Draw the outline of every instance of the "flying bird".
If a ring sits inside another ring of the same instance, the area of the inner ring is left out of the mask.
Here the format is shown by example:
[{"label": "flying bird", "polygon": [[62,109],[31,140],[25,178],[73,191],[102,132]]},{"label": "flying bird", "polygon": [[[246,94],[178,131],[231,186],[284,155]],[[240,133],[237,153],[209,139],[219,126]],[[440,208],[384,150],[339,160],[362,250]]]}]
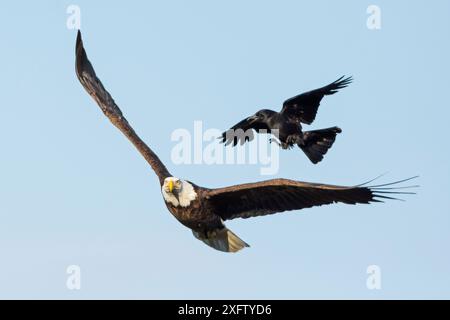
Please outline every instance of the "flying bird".
[{"label": "flying bird", "polygon": [[385,199],[393,199],[391,194],[385,193],[402,193],[388,190],[387,184],[373,187],[357,186],[347,187],[303,182],[286,179],[276,179],[212,189],[199,186],[192,182],[173,176],[159,158],[137,134],[125,117],[111,96],[101,83],[86,55],[80,31],[78,31],[76,43],[76,74],[83,87],[96,102],[109,120],[126,136],[142,155],[149,164],[158,177],[164,202],[171,214],[182,224],[191,229],[195,237],[214,249],[226,252],[235,252],[249,245],[241,239],[225,226],[224,221],[237,218],[247,218],[254,217],[292,210],[296,210],[340,202],[348,204],[379,202]]},{"label": "flying bird", "polygon": [[316,164],[322,160],[324,156],[331,147],[335,141],[337,134],[343,132],[340,128],[336,126],[324,129],[308,131],[302,131],[301,123],[310,125],[315,119],[322,98],[326,95],[331,95],[335,93],[340,89],[347,87],[352,81],[352,77],[342,77],[331,83],[323,87],[303,93],[284,101],[283,106],[280,112],[267,109],[260,110],[253,115],[241,121],[223,133],[221,138],[225,145],[230,145],[235,146],[238,142],[242,145],[246,142],[254,139],[254,130],[258,133],[264,133],[275,134],[279,141],[271,137],[270,142],[274,142],[284,149],[289,149],[297,145],[306,155],[312,163]]}]

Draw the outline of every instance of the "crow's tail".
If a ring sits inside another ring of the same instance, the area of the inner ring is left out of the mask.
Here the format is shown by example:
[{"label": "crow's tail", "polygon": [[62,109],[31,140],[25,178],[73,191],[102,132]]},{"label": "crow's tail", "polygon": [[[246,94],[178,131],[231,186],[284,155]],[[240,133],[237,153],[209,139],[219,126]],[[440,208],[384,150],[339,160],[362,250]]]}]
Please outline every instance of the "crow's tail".
[{"label": "crow's tail", "polygon": [[304,152],[311,161],[316,164],[322,160],[324,156],[327,152],[332,146],[336,138],[337,134],[343,131],[338,127],[332,127],[328,128],[319,130],[307,131],[303,133],[303,141],[297,145],[304,151]]}]

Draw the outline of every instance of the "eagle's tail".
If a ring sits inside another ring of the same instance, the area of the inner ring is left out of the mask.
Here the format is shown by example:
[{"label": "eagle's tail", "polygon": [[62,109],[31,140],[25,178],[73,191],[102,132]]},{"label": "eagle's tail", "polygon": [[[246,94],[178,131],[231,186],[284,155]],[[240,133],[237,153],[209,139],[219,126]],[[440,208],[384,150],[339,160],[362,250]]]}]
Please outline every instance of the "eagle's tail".
[{"label": "eagle's tail", "polygon": [[193,231],[194,236],[198,239],[202,241],[209,246],[217,250],[225,252],[236,252],[246,247],[249,247],[249,245],[232,232],[232,231],[225,227],[209,231],[206,234],[201,232]]},{"label": "eagle's tail", "polygon": [[332,127],[328,128],[319,130],[307,131],[303,133],[303,139],[298,145],[304,152],[311,161],[315,164],[321,161],[323,157],[332,146],[336,138],[337,134],[343,131],[338,127]]}]

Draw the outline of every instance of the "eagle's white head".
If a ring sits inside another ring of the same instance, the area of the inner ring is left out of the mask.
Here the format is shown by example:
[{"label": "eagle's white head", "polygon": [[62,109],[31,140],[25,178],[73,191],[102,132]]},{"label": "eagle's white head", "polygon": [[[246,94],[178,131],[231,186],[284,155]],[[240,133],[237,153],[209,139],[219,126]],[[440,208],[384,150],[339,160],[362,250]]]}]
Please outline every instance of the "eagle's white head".
[{"label": "eagle's white head", "polygon": [[196,200],[197,196],[193,186],[188,182],[175,177],[167,177],[164,181],[162,188],[162,193],[164,198],[166,202],[170,203],[175,206],[179,206],[186,207],[190,205],[191,201]]}]

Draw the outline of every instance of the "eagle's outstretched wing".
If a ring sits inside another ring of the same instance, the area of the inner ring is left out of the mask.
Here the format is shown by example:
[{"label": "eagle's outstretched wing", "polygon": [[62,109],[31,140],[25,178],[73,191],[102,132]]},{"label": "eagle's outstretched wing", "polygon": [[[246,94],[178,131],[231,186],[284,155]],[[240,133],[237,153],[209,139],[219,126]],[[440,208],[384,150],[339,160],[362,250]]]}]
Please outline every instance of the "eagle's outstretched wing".
[{"label": "eagle's outstretched wing", "polygon": [[283,107],[280,113],[298,122],[309,124],[313,122],[316,116],[318,108],[322,99],[326,95],[331,95],[335,93],[340,89],[347,87],[352,81],[352,77],[346,78],[342,77],[324,87],[300,94],[287,100],[283,103]]},{"label": "eagle's outstretched wing", "polygon": [[391,196],[397,194],[409,194],[412,192],[402,192],[393,190],[402,188],[388,187],[417,177],[411,178],[387,184],[369,187],[361,185],[348,187],[295,181],[286,179],[274,179],[260,182],[237,185],[228,187],[208,190],[207,198],[215,213],[220,216],[223,220],[228,220],[236,218],[246,218],[276,213],[291,210],[296,210],[340,202],[340,203],[351,204],[379,202],[385,199],[396,199]]},{"label": "eagle's outstretched wing", "polygon": [[80,30],[78,31],[76,43],[76,73],[79,80],[88,93],[90,94],[97,103],[103,112],[109,119],[134,145],[152,167],[156,174],[157,174],[161,184],[163,183],[165,177],[171,176],[167,169],[157,156],[139,137],[125,118],[120,109],[116,104],[111,96],[98,78],[87,56],[84,48]]}]

